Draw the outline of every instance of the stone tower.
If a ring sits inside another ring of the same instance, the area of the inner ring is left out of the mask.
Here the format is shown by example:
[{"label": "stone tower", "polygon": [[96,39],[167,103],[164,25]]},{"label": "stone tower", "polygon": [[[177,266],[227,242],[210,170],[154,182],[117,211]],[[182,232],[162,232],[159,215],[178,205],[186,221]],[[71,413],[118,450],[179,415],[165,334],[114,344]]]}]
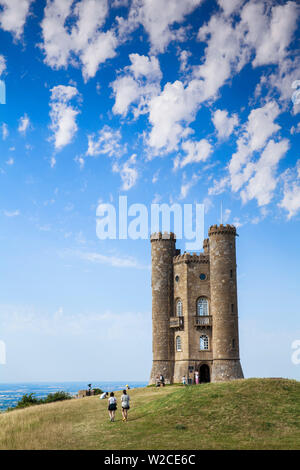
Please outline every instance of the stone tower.
[{"label": "stone tower", "polygon": [[171,233],[159,233],[151,235],[152,261],[152,310],[153,344],[153,364],[149,383],[153,385],[158,375],[163,374],[167,383],[181,382],[183,375],[191,382],[221,381],[244,378],[239,357],[238,316],[236,270],[236,228],[231,225],[215,225],[209,228],[209,239],[204,240],[204,252],[198,255],[188,253],[180,254],[175,245],[175,235]]},{"label": "stone tower", "polygon": [[164,234],[158,233],[151,236],[152,274],[152,300],[153,350],[153,364],[151,374],[150,382],[154,383],[157,375],[163,374],[166,380],[170,383],[173,378],[173,363],[174,361],[172,348],[173,348],[172,333],[170,329],[170,319],[173,309],[173,259],[176,252],[175,245],[175,238],[174,234]]},{"label": "stone tower", "polygon": [[235,244],[236,230],[235,226],[215,226],[210,227],[209,234],[210,281],[211,299],[211,314],[213,319],[212,336],[213,361],[212,376],[212,381],[222,381],[243,377],[239,356],[238,314],[237,301],[236,258],[236,248]]}]

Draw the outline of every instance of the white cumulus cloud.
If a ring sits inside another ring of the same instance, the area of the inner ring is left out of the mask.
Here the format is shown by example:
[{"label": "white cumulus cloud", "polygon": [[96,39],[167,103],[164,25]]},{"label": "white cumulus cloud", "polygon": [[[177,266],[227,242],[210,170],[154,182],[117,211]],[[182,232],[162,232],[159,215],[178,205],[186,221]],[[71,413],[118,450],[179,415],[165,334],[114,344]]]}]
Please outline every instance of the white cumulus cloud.
[{"label": "white cumulus cloud", "polygon": [[200,92],[201,84],[196,80],[192,80],[186,88],[181,81],[178,80],[173,83],[167,83],[160,95],[153,97],[149,104],[149,120],[152,125],[151,131],[149,135],[148,143],[153,149],[158,151],[164,149],[168,152],[176,149],[180,140],[188,135],[192,130],[185,126],[194,120],[198,107],[199,100],[198,96]]},{"label": "white cumulus cloud", "polygon": [[235,113],[230,117],[229,118],[228,112],[229,111],[217,109],[213,114],[212,120],[215,127],[217,131],[218,138],[221,139],[225,139],[229,137],[237,126],[239,122],[238,117]]},{"label": "white cumulus cloud", "polygon": [[203,0],[133,0],[132,2],[128,20],[119,19],[120,23],[120,34],[127,34],[127,30],[133,30],[141,24],[149,36],[152,51],[156,53],[159,52],[164,52],[169,43],[174,40],[180,40],[185,37],[183,28],[177,28],[173,25],[183,22],[186,16],[191,13],[201,4]]},{"label": "white cumulus cloud", "polygon": [[27,114],[26,113],[20,118],[19,123],[18,130],[20,133],[25,135],[27,131],[30,127],[31,123],[30,124],[30,120]]},{"label": "white cumulus cloud", "polygon": [[1,76],[6,69],[6,61],[4,56],[2,55],[0,55],[0,78]]},{"label": "white cumulus cloud", "polygon": [[10,32],[18,39],[22,36],[26,20],[29,13],[30,6],[33,2],[33,0],[0,0],[0,27],[4,30]]},{"label": "white cumulus cloud", "polygon": [[241,191],[241,195],[243,202],[247,202],[252,199],[256,199],[259,206],[263,206],[269,204],[272,198],[279,179],[276,176],[276,172],[279,162],[285,155],[289,147],[289,142],[286,138],[278,142],[274,142],[274,140],[270,140],[256,163],[251,163],[251,176],[245,189]]},{"label": "white cumulus cloud", "polygon": [[241,14],[241,25],[245,33],[245,40],[247,44],[255,50],[255,56],[252,63],[257,66],[275,63],[279,63],[287,56],[287,49],[291,42],[297,27],[297,21],[299,14],[299,5],[295,2],[289,1],[285,4],[272,6],[269,16],[265,2],[248,2],[244,7]]},{"label": "white cumulus cloud", "polygon": [[241,7],[245,0],[218,0],[218,2],[219,6],[223,9],[225,16],[230,16],[231,14],[236,12]]},{"label": "white cumulus cloud", "polygon": [[78,92],[75,87],[71,86],[58,85],[51,89],[50,112],[51,123],[50,128],[54,132],[54,137],[53,137],[55,149],[59,150],[71,142],[78,129],[76,121],[76,116],[78,115],[79,111],[72,106],[70,102],[74,97],[78,96]]},{"label": "white cumulus cloud", "polygon": [[[103,31],[103,27],[108,14],[108,0],[82,0],[76,3],[74,0],[47,0],[44,17],[41,24],[43,39],[43,43],[39,46],[44,50],[45,56],[45,62],[51,67],[55,69],[65,67],[71,64],[75,64],[81,66],[83,76],[86,81],[90,78],[95,76],[100,64],[115,56],[118,43],[116,36],[113,30]],[[72,21],[72,27],[68,28],[65,23]]]},{"label": "white cumulus cloud", "polygon": [[237,142],[237,152],[233,154],[229,165],[229,169],[231,180],[231,185],[234,192],[238,191],[249,178],[252,170],[252,165],[248,164],[254,151],[255,152],[263,149],[268,139],[280,129],[280,126],[274,122],[280,113],[279,107],[275,101],[269,101],[262,107],[254,109],[249,114],[248,119],[241,137],[240,136]]},{"label": "white cumulus cloud", "polygon": [[162,75],[158,59],[153,56],[149,57],[135,53],[128,56],[132,64],[124,68],[123,73],[111,85],[113,89],[115,97],[115,103],[113,107],[114,114],[119,114],[125,116],[128,112],[131,104],[135,104],[137,106],[133,110],[134,117],[137,117],[141,114],[148,112],[148,106],[152,97],[158,95],[160,92],[160,82]]},{"label": "white cumulus cloud", "polygon": [[1,128],[2,134],[2,138],[4,141],[8,137],[9,133],[8,127],[6,123],[2,123]]},{"label": "white cumulus cloud", "polygon": [[136,167],[136,154],[133,154],[125,163],[121,164],[115,163],[113,166],[113,171],[120,174],[122,182],[123,182],[122,189],[122,190],[127,191],[134,187],[137,181],[139,176],[138,171]]},{"label": "white cumulus cloud", "polygon": [[284,191],[283,198],[278,205],[280,207],[284,209],[288,212],[287,218],[290,219],[296,215],[300,210],[300,160],[298,160],[294,169],[289,169],[283,174],[284,186]]},{"label": "white cumulus cloud", "polygon": [[120,144],[121,138],[121,134],[119,130],[115,130],[110,127],[106,125],[95,135],[95,134],[88,135],[88,148],[86,152],[86,156],[90,156],[94,157],[101,154],[105,154],[109,156],[118,158],[122,153],[124,149]]},{"label": "white cumulus cloud", "polygon": [[188,140],[182,143],[182,148],[186,155],[179,164],[181,168],[187,165],[187,164],[203,162],[208,159],[212,151],[212,146],[207,139],[202,139],[196,143],[196,141]]}]

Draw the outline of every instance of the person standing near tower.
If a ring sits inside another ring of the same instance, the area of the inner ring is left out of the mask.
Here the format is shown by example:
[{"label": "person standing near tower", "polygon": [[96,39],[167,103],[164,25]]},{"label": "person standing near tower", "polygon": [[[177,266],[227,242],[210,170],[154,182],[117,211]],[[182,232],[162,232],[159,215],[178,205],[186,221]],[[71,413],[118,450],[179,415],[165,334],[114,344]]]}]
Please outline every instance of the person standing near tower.
[{"label": "person standing near tower", "polygon": [[130,398],[126,390],[123,390],[123,395],[121,396],[122,412],[122,416],[123,422],[128,420],[128,411],[130,407],[129,402],[130,402]]},{"label": "person standing near tower", "polygon": [[115,416],[115,412],[117,408],[117,402],[116,397],[115,397],[113,392],[110,393],[110,397],[108,400],[108,409],[111,423],[112,422],[114,422]]}]

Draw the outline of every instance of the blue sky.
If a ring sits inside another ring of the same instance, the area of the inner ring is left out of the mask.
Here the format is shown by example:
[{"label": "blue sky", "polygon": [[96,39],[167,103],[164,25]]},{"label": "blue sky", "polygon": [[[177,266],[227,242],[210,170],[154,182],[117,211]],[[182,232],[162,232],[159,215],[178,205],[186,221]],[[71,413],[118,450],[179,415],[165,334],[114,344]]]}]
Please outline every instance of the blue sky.
[{"label": "blue sky", "polygon": [[[6,343],[7,363],[0,366],[0,381],[61,380],[148,380],[151,364],[151,297],[150,244],[147,240],[98,240],[96,233],[96,208],[100,202],[118,205],[119,195],[127,195],[129,203],[205,204],[205,231],[212,224],[220,222],[220,207],[222,202],[224,222],[235,224],[238,229],[238,275],[241,361],[246,376],[278,376],[300,378],[300,366],[292,362],[292,342],[300,340],[299,251],[300,193],[299,116],[300,106],[299,11],[297,1],[189,0],[80,0],[0,0],[0,79],[6,83],[6,105],[0,105],[0,209],[1,233],[0,339]],[[177,246],[184,249],[184,240]]]}]

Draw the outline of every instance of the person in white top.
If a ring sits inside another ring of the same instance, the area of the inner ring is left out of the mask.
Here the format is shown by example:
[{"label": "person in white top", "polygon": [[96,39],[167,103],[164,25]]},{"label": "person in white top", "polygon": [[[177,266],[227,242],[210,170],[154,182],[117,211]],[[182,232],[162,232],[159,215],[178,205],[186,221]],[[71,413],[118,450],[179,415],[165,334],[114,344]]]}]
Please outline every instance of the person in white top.
[{"label": "person in white top", "polygon": [[123,390],[123,395],[121,396],[122,412],[122,416],[123,422],[127,421],[128,417],[128,411],[130,407],[129,404],[130,398],[126,390]]},{"label": "person in white top", "polygon": [[108,392],[104,392],[100,395],[100,399],[104,399],[108,396]]},{"label": "person in white top", "polygon": [[115,396],[114,398],[114,394],[112,391],[108,400],[108,409],[111,423],[112,422],[114,422],[115,416],[115,412],[117,408],[117,400]]}]

